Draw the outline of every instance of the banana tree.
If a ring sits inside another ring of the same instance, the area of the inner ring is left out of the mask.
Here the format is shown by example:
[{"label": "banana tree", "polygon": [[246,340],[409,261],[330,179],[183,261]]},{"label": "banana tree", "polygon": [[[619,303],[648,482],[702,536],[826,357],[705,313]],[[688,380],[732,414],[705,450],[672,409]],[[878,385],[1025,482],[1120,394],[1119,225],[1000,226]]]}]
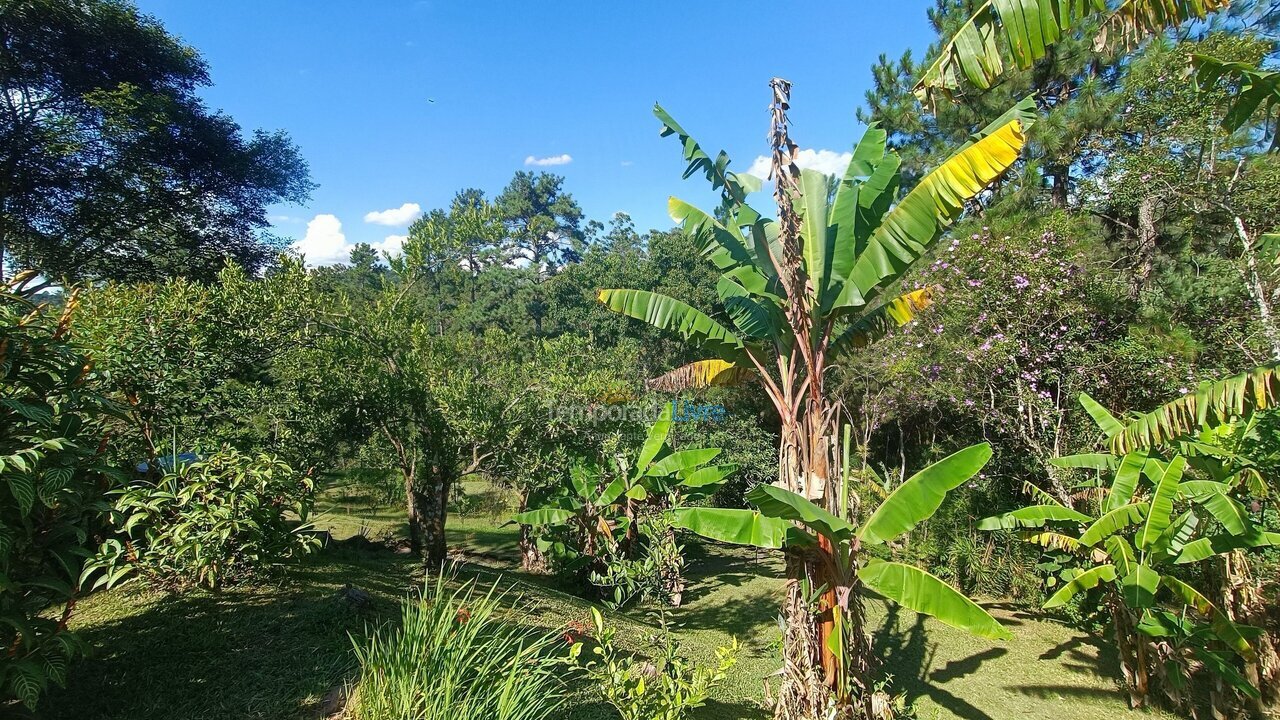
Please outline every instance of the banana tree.
[{"label": "banana tree", "polygon": [[914,90],[922,102],[934,103],[938,94],[950,99],[962,90],[965,82],[980,90],[990,89],[1006,71],[1006,57],[1018,69],[1028,69],[1065,35],[1083,28],[1094,33],[1094,46],[1099,49],[1132,46],[1145,37],[1192,20],[1204,19],[1209,13],[1228,7],[1230,0],[1123,0],[1117,3],[1106,0],[987,0],[978,4],[974,13],[939,51],[936,59],[922,74]]},{"label": "banana tree", "polygon": [[[661,135],[678,137],[688,164],[685,175],[703,174],[722,198],[716,213],[708,213],[674,197],[669,202],[669,212],[721,274],[716,288],[731,328],[677,299],[651,291],[602,289],[598,299],[611,309],[681,336],[704,352],[707,359],[681,369],[666,380],[714,383],[729,377],[750,377],[761,384],[781,420],[778,487],[803,498],[829,513],[835,511],[844,495],[833,484],[840,451],[835,433],[839,407],[829,399],[825,383],[827,367],[849,349],[865,345],[928,302],[928,291],[895,295],[893,291],[904,273],[925,254],[972,200],[1014,164],[1025,141],[1024,130],[1036,118],[1033,103],[1024,101],[978,132],[950,158],[900,198],[900,156],[886,150],[887,132],[872,124],[855,148],[846,171],[837,179],[794,165],[797,148],[788,135],[789,82],[774,78],[770,139],[777,220],[768,218],[747,203],[747,196],[762,186],[758,178],[729,171],[730,160],[722,151],[713,158],[659,105],[654,112],[662,124]],[[863,675],[838,666],[840,656],[867,664],[865,633],[859,618],[843,638],[857,647],[855,652],[833,653],[835,584],[828,575],[837,547],[830,537],[817,536],[818,553],[787,549],[788,594],[784,610],[786,665],[777,708],[781,717],[816,717],[829,709],[837,675]],[[806,577],[829,589],[815,605],[802,593]]]},{"label": "banana tree", "polygon": [[[678,605],[682,590],[681,563],[669,525],[653,522],[654,515],[682,503],[700,500],[714,492],[738,467],[733,464],[711,464],[722,452],[719,448],[673,449],[668,442],[673,412],[673,404],[667,404],[653,425],[634,460],[622,455],[613,457],[611,467],[583,459],[571,467],[563,487],[536,508],[515,515],[512,521],[537,529],[541,551],[559,559],[564,570],[585,572],[595,581],[616,576],[608,566],[610,559],[637,560],[646,552],[665,561],[655,570],[663,575],[668,599]],[[621,584],[595,582],[615,587],[615,603],[625,602]]]},{"label": "banana tree", "polygon": [[[1064,506],[1048,493],[1036,493],[1038,503],[981,521],[979,529],[1015,531],[1024,540],[1072,557],[1075,562],[1062,576],[1064,583],[1045,603],[1046,610],[1061,607],[1083,594],[1110,617],[1131,702],[1136,707],[1148,704],[1154,683],[1179,709],[1194,713],[1186,681],[1195,662],[1247,697],[1256,698],[1259,691],[1236,667],[1231,655],[1237,656],[1248,666],[1257,656],[1247,637],[1257,631],[1235,623],[1230,613],[1183,580],[1187,566],[1223,557],[1241,549],[1280,545],[1280,535],[1256,527],[1241,503],[1232,496],[1232,485],[1217,479],[1183,478],[1188,469],[1211,467],[1205,443],[1189,442],[1163,458],[1147,447],[1119,456],[1099,452],[1057,458],[1057,466],[1114,472],[1092,515]],[[1118,432],[1122,423],[1085,394],[1080,400],[1104,431]]]},{"label": "banana tree", "polygon": [[[844,496],[835,514],[792,491],[766,484],[750,491],[746,499],[757,507],[753,510],[695,507],[673,509],[673,524],[718,541],[776,549],[811,556],[821,572],[803,578],[802,591],[811,598],[831,590],[837,599],[829,615],[833,626],[825,641],[840,660],[835,666],[834,686],[838,696],[855,697],[869,717],[878,717],[887,700],[867,691],[872,652],[863,632],[864,614],[860,591],[864,586],[903,606],[984,638],[1005,639],[1012,637],[992,616],[956,589],[919,567],[871,555],[867,550],[888,548],[890,544],[933,515],[949,491],[971,479],[991,458],[991,447],[985,443],[964,449],[919,471],[888,495],[859,526],[850,522],[849,493]],[[843,475],[849,475],[848,459],[846,455]]]}]

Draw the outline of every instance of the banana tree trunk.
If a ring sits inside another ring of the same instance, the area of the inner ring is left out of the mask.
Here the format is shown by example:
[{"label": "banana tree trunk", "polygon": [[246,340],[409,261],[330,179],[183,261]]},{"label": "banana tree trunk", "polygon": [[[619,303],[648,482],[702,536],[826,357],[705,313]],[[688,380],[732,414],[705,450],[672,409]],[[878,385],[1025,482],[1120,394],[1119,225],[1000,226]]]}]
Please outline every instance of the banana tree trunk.
[{"label": "banana tree trunk", "polygon": [[1107,602],[1112,618],[1113,630],[1119,657],[1122,675],[1130,698],[1130,706],[1135,709],[1146,707],[1150,690],[1150,679],[1148,669],[1148,648],[1143,638],[1138,635],[1133,617],[1121,599],[1112,592],[1108,594]]},{"label": "banana tree trunk", "polygon": [[1270,631],[1266,608],[1261,593],[1261,584],[1254,578],[1248,557],[1243,550],[1235,550],[1222,556],[1221,567],[1221,605],[1234,622],[1263,628],[1263,632],[1252,642],[1256,655],[1256,660],[1244,663],[1244,677],[1260,691],[1261,698],[1247,701],[1254,715],[1264,716],[1268,710],[1280,706],[1280,656],[1277,652],[1276,640]]},{"label": "banana tree trunk", "polygon": [[[826,538],[820,538],[818,548],[788,548],[785,552],[787,587],[784,607],[783,670],[773,713],[781,720],[806,720],[829,717],[836,708],[840,716],[875,718],[869,682],[873,659],[856,575],[837,571],[834,549]],[[825,431],[824,413],[819,403],[811,403],[808,416],[796,421],[784,420],[780,450],[779,485],[833,511],[840,511],[833,500],[839,491],[831,483],[835,444]]]}]

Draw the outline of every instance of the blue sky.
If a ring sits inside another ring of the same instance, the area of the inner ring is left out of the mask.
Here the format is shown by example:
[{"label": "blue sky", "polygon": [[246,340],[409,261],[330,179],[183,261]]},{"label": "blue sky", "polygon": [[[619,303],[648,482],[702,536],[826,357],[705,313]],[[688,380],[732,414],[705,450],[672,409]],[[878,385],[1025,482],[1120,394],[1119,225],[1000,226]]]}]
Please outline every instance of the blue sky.
[{"label": "blue sky", "polygon": [[[605,221],[616,211],[628,212],[641,230],[670,227],[665,201],[672,193],[700,203],[710,198],[697,180],[681,181],[682,164],[676,140],[659,138],[650,107],[658,100],[708,148],[726,149],[740,171],[765,151],[767,81],[776,74],[793,81],[793,136],[802,148],[830,151],[825,160],[850,149],[862,130],[853,115],[871,81],[869,67],[882,52],[896,58],[908,46],[921,53],[931,38],[925,13],[932,0],[809,2],[474,2],[435,0],[369,0],[359,3],[330,0],[137,0],[140,7],[201,52],[210,65],[214,84],[203,93],[210,105],[230,112],[245,128],[286,129],[299,145],[319,186],[307,206],[282,206],[272,211],[277,233],[301,241],[311,262],[345,257],[345,247],[360,241],[392,247],[418,207],[445,207],[457,189],[475,186],[494,197],[518,169],[543,169],[561,174],[588,217]],[[548,157],[555,165],[527,164]]]}]

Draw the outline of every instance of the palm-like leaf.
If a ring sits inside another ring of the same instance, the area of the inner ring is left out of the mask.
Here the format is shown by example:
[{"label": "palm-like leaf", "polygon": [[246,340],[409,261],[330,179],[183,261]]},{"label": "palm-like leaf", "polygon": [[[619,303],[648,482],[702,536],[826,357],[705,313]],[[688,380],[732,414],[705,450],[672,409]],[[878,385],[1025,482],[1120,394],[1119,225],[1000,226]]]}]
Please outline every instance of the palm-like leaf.
[{"label": "palm-like leaf", "polygon": [[920,568],[896,562],[872,561],[858,571],[858,576],[867,587],[916,612],[934,617],[942,622],[981,637],[996,639],[1011,639],[1012,635],[982,608],[946,583]]},{"label": "palm-like leaf", "polygon": [[1056,457],[1049,460],[1049,464],[1057,467],[1102,470],[1115,470],[1117,466],[1117,460],[1115,456],[1105,453],[1083,453],[1072,455]]},{"label": "palm-like leaf", "polygon": [[781,519],[768,517],[757,511],[734,509],[695,507],[686,507],[670,510],[670,517],[673,525],[690,531],[707,538],[723,542],[775,549],[781,548],[787,537],[790,523]]},{"label": "palm-like leaf", "polygon": [[1182,564],[1200,561],[1238,549],[1280,546],[1280,533],[1268,532],[1253,529],[1248,533],[1241,535],[1222,534],[1200,538],[1186,544],[1175,559],[1175,563]]},{"label": "palm-like leaf", "polygon": [[976,527],[980,530],[988,530],[1042,527],[1050,522],[1065,522],[1088,523],[1094,519],[1089,516],[1062,505],[1035,505],[1021,508],[999,515],[983,519]]},{"label": "palm-like leaf", "polygon": [[961,485],[978,472],[990,459],[992,452],[989,444],[982,443],[961,450],[921,470],[895,489],[868,519],[859,532],[859,536],[864,543],[877,544],[886,542],[909,531],[919,523],[932,516],[941,504],[947,492]]},{"label": "palm-like leaf", "polygon": [[670,297],[649,291],[621,289],[599,290],[598,299],[611,310],[648,323],[662,330],[674,331],[682,337],[728,361],[742,360],[744,354],[742,341],[727,329],[703,313],[683,302]]},{"label": "palm-like leaf", "polygon": [[897,278],[934,243],[944,230],[961,215],[967,201],[974,197],[1013,165],[1026,141],[1024,131],[1034,119],[1034,106],[1025,100],[1003,117],[976,134],[974,139],[920,181],[884,218],[871,234],[863,251],[856,257],[846,281],[855,287],[864,302],[869,301],[886,282]]},{"label": "palm-like leaf", "polygon": [[1147,503],[1130,503],[1122,506],[1106,513],[1092,524],[1080,538],[1081,543],[1087,546],[1093,546],[1110,536],[1126,528],[1144,521],[1150,509]]},{"label": "palm-like leaf", "polygon": [[1126,424],[1122,431],[1111,437],[1111,450],[1122,453],[1171,441],[1183,436],[1196,434],[1208,421],[1220,423],[1274,406],[1280,389],[1280,363],[1273,363],[1215,382],[1203,382],[1196,390],[1140,416]]},{"label": "palm-like leaf", "polygon": [[853,535],[854,527],[844,520],[821,508],[798,494],[770,485],[760,485],[746,495],[746,499],[757,506],[765,516],[799,522],[827,537],[835,543],[849,538]]},{"label": "palm-like leaf", "polygon": [[1173,504],[1178,495],[1178,488],[1186,463],[1186,459],[1179,455],[1173,458],[1164,469],[1161,477],[1155,488],[1150,501],[1146,520],[1139,533],[1137,541],[1138,547],[1145,550],[1150,549],[1171,524]]},{"label": "palm-like leaf", "polygon": [[933,305],[934,288],[927,287],[905,293],[867,313],[837,336],[831,343],[831,353],[836,356],[847,348],[860,348],[865,347],[884,337],[894,329],[904,326],[915,319],[917,313]]},{"label": "palm-like leaf", "polygon": [[1109,492],[1106,510],[1113,510],[1131,502],[1148,458],[1146,451],[1140,451],[1127,454],[1120,461]]},{"label": "palm-like leaf", "polygon": [[1111,564],[1103,564],[1080,573],[1067,583],[1045,602],[1043,607],[1048,610],[1065,605],[1078,594],[1094,588],[1104,582],[1113,582],[1117,577],[1116,567]]},{"label": "palm-like leaf", "polygon": [[981,90],[989,89],[1005,72],[1005,57],[1010,58],[1016,68],[1028,69],[1067,33],[1087,19],[1105,17],[1094,43],[1099,47],[1132,44],[1146,36],[1194,18],[1204,18],[1208,12],[1227,6],[1229,0],[1126,0],[1109,14],[1107,0],[989,0],[983,3],[947,44],[942,47],[935,62],[926,69],[914,90],[923,102],[934,102],[938,93],[950,99],[966,82]]},{"label": "palm-like leaf", "polygon": [[1105,408],[1086,393],[1081,393],[1078,399],[1080,403],[1089,414],[1108,439],[1113,437],[1124,429],[1124,425]]},{"label": "palm-like leaf", "polygon": [[1222,127],[1230,133],[1242,127],[1262,108],[1267,117],[1271,117],[1271,110],[1280,103],[1280,72],[1262,70],[1255,66],[1238,62],[1225,62],[1205,55],[1195,54],[1192,59],[1197,71],[1196,81],[1200,88],[1212,87],[1224,78],[1229,82],[1238,83],[1239,89],[1232,94],[1230,105],[1224,114]]},{"label": "palm-like leaf", "polygon": [[643,472],[647,477],[663,477],[685,472],[711,461],[721,453],[720,448],[699,448],[674,452],[653,463]]},{"label": "palm-like leaf", "polygon": [[692,362],[646,381],[646,388],[663,392],[677,392],[714,386],[728,386],[739,385],[757,376],[753,369],[736,365],[727,361],[714,358]]},{"label": "palm-like leaf", "polygon": [[1254,651],[1237,627],[1219,608],[1192,587],[1173,577],[1166,575],[1161,578],[1161,585],[1171,590],[1176,597],[1209,619],[1215,635],[1244,658],[1251,659],[1255,657]]}]

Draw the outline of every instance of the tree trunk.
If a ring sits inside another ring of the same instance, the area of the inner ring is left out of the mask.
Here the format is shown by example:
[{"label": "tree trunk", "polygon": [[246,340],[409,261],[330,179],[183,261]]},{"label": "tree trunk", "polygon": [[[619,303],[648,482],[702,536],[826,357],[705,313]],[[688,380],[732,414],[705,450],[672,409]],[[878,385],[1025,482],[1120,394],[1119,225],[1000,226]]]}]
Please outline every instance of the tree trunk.
[{"label": "tree trunk", "polygon": [[415,487],[416,483],[412,474],[405,473],[404,478],[407,520],[411,552],[416,556],[422,556],[423,546],[421,528],[421,518],[419,512],[418,492]]},{"label": "tree trunk", "polygon": [[1252,238],[1241,217],[1236,216],[1233,223],[1241,240],[1247,268],[1246,284],[1250,295],[1258,307],[1259,319],[1272,352],[1272,359],[1280,361],[1280,328],[1277,327],[1266,289],[1263,284],[1258,268],[1256,249]]},{"label": "tree trunk", "polygon": [[[774,707],[775,718],[790,720],[806,720],[830,717],[833,709],[844,706],[837,716],[844,716],[854,707],[855,717],[877,718],[882,704],[875,702],[869,680],[874,659],[865,623],[865,616],[856,574],[847,579],[836,569],[832,546],[822,537],[818,548],[786,548],[787,595],[783,609],[784,631],[784,651],[782,679]],[[832,511],[839,513],[830,477],[835,444],[822,431],[822,409],[815,403],[810,403],[808,416],[799,422],[785,420],[780,451],[779,486],[799,494]],[[840,652],[832,652],[830,638],[837,630],[837,613],[840,621]],[[817,598],[805,594],[825,585],[827,589]],[[857,557],[851,557],[851,567],[857,568]]]},{"label": "tree trunk", "polygon": [[[521,557],[521,566],[523,571],[535,574],[542,574],[546,572],[546,558],[538,548],[535,540],[532,535],[532,528],[528,525],[520,525],[519,546]],[[527,490],[520,490],[518,512],[525,512],[528,508],[529,494]]]},{"label": "tree trunk", "polygon": [[1107,599],[1112,617],[1114,634],[1122,673],[1130,700],[1130,706],[1135,709],[1146,706],[1150,688],[1145,641],[1136,632],[1133,621],[1126,606],[1120,599],[1112,594]]},{"label": "tree trunk", "polygon": [[1047,174],[1053,179],[1053,186],[1051,190],[1051,202],[1053,207],[1057,209],[1066,209],[1068,204],[1069,196],[1069,183],[1070,169],[1066,166],[1053,166],[1047,169]]},{"label": "tree trunk", "polygon": [[425,566],[430,571],[438,571],[447,563],[447,545],[445,533],[447,514],[447,503],[451,482],[445,470],[437,467],[432,469],[433,476],[426,493],[420,491],[414,501],[421,519],[422,537],[422,554]]},{"label": "tree trunk", "polygon": [[1157,198],[1153,196],[1145,196],[1139,203],[1137,223],[1137,245],[1132,294],[1135,297],[1148,287],[1154,266],[1158,234],[1155,218]]}]

